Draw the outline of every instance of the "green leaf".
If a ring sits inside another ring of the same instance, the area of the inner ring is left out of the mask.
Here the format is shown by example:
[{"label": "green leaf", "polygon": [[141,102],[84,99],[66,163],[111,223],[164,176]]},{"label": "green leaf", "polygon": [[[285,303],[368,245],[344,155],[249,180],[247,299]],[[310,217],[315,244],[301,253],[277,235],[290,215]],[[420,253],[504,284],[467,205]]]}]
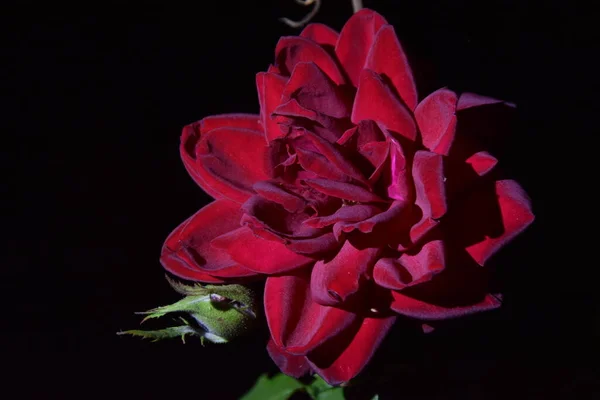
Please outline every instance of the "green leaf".
[{"label": "green leaf", "polygon": [[240,400],[287,400],[296,392],[304,389],[304,385],[297,380],[284,374],[279,373],[270,378],[265,374],[261,375],[255,384]]},{"label": "green leaf", "polygon": [[345,398],[343,388],[339,387],[335,387],[335,388],[328,389],[319,393],[315,398],[317,400],[345,400]]},{"label": "green leaf", "polygon": [[375,395],[371,400],[379,400],[379,395]]}]

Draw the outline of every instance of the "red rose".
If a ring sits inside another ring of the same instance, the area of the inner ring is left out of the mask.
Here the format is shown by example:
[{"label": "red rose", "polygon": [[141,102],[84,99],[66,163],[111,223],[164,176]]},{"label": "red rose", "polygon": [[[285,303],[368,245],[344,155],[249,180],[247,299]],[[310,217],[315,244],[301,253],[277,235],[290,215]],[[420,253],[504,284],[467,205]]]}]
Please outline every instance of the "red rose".
[{"label": "red rose", "polygon": [[424,320],[440,320],[496,308],[501,302],[486,292],[485,269],[481,268],[490,256],[534,221],[528,196],[515,181],[497,179],[497,159],[477,146],[467,131],[474,116],[491,108],[511,106],[501,101],[468,93],[460,95],[443,88],[419,101],[410,67],[392,26],[374,11],[363,10],[353,15],[339,34],[322,24],[311,24],[297,37],[282,37],[276,47],[275,64],[256,76],[261,116],[238,114],[211,116],[183,128],[181,154],[190,176],[216,200],[188,219],[167,238],[160,260],[166,269],[181,278],[204,282],[226,282],[254,277],[266,277],[264,299],[266,315],[272,338],[267,349],[283,372],[297,377],[312,369],[332,385],[347,381],[361,371],[399,315]]}]

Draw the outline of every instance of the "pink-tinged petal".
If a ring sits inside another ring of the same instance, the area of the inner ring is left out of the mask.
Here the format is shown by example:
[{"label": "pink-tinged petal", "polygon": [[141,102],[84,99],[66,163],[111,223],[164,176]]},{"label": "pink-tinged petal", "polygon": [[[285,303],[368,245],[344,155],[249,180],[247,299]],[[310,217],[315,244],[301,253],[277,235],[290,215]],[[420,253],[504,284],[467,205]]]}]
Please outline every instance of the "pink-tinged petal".
[{"label": "pink-tinged petal", "polygon": [[297,100],[299,104],[306,108],[311,109],[335,118],[344,118],[349,117],[351,108],[347,98],[341,91],[314,62],[302,62],[296,64],[282,94],[282,102],[293,98]]},{"label": "pink-tinged petal", "polygon": [[333,167],[341,173],[360,182],[367,183],[362,174],[346,156],[342,153],[342,149],[334,143],[332,143],[311,132],[306,132],[294,141],[294,146],[297,150],[301,148],[314,151],[324,156],[329,164],[329,168]]},{"label": "pink-tinged petal", "polygon": [[315,265],[312,271],[311,280],[311,288],[313,300],[323,305],[338,305],[343,302],[350,299],[353,295],[357,293],[364,280],[366,280],[380,252],[379,248],[369,248],[362,250],[357,249],[348,241],[346,241],[337,255],[330,262],[318,261]]},{"label": "pink-tinged petal", "polygon": [[251,185],[259,181],[269,179],[268,159],[269,155],[268,149],[261,132],[246,129],[222,127],[209,131],[201,137],[196,147],[196,172],[212,189],[217,191],[227,198],[241,203],[248,199],[254,192]]},{"label": "pink-tinged petal", "polygon": [[365,220],[381,212],[380,208],[370,205],[351,205],[349,206],[344,206],[331,215],[320,217],[316,217],[305,220],[304,223],[315,228],[323,228],[339,222],[356,222]]},{"label": "pink-tinged petal", "polygon": [[502,232],[496,235],[490,236],[486,235],[483,239],[467,247],[466,250],[477,263],[483,266],[487,260],[501,248],[526,229],[533,222],[535,218],[532,212],[531,203],[529,197],[517,182],[512,180],[503,180],[495,182],[495,190],[499,215],[501,219]]},{"label": "pink-tinged petal", "polygon": [[335,61],[326,50],[313,41],[304,37],[290,36],[288,37],[282,37],[277,44],[275,52],[276,56],[277,64],[281,69],[285,68],[286,72],[291,73],[298,63],[314,62],[337,86],[345,83],[345,79],[338,68]]},{"label": "pink-tinged petal", "polygon": [[359,186],[353,184],[322,179],[306,179],[306,184],[318,191],[327,195],[351,201],[355,201],[363,203],[374,202],[381,202],[385,201],[375,194]]},{"label": "pink-tinged petal", "polygon": [[425,244],[418,253],[414,255],[404,254],[397,260],[390,258],[382,258],[376,262],[373,272],[373,279],[379,286],[390,289],[399,290],[431,280],[434,275],[442,271],[445,267],[445,257],[443,241],[433,241]]},{"label": "pink-tinged petal", "polygon": [[[396,320],[395,316],[384,318],[365,318],[362,323],[358,331],[351,337],[347,338],[335,337],[310,354],[308,357],[310,364],[315,371],[320,376],[331,385],[337,385],[349,381],[361,372],[367,364],[393,325]],[[333,360],[331,356],[336,356]]]},{"label": "pink-tinged petal", "polygon": [[483,96],[476,94],[467,92],[461,94],[458,100],[458,105],[457,103],[456,110],[458,111],[474,107],[503,103],[507,106],[512,108],[516,107],[514,103],[511,103],[489,97]]},{"label": "pink-tinged petal", "polygon": [[241,214],[238,204],[230,200],[220,199],[206,206],[177,227],[168,237],[163,246],[160,260],[166,270],[182,278],[207,282],[218,282],[222,281],[211,274],[223,277],[242,277],[256,274],[241,267],[230,258],[228,254],[210,246],[210,241],[214,238],[237,228]]},{"label": "pink-tinged petal", "polygon": [[392,91],[383,81],[379,75],[370,70],[363,70],[361,75],[357,93],[354,102],[351,119],[352,123],[357,124],[364,120],[372,120],[378,123],[381,128],[394,132],[412,141],[416,140],[416,126],[413,118],[410,112],[400,101]]},{"label": "pink-tinged petal", "polygon": [[267,240],[256,236],[249,227],[243,227],[216,238],[210,243],[213,247],[226,251],[232,259],[244,267],[254,272],[266,274],[275,274],[285,272],[306,266],[315,261],[308,257],[297,254],[290,250],[283,244],[279,242]]},{"label": "pink-tinged petal", "polygon": [[340,245],[333,233],[330,232],[323,235],[312,238],[300,239],[291,239],[286,245],[286,247],[296,253],[315,257],[316,256],[327,254],[340,248]]},{"label": "pink-tinged petal", "polygon": [[335,49],[336,54],[349,78],[354,86],[358,86],[359,79],[361,71],[364,67],[367,57],[375,39],[377,33],[383,25],[388,23],[379,13],[366,9],[362,9],[354,14],[345,24],[340,33]]},{"label": "pink-tinged petal", "polygon": [[279,204],[284,207],[286,211],[294,213],[303,210],[307,204],[304,199],[284,189],[283,186],[270,181],[257,182],[253,187],[256,192],[264,198]]},{"label": "pink-tinged petal", "polygon": [[416,85],[413,76],[408,60],[396,35],[394,29],[391,25],[384,25],[378,32],[366,60],[365,68],[372,70],[377,73],[386,76],[391,82],[399,95],[407,106],[413,111],[416,107],[418,100]]},{"label": "pink-tinged petal", "polygon": [[470,165],[475,173],[479,176],[483,176],[493,169],[498,162],[498,160],[487,152],[482,151],[474,154],[467,159],[466,163]]},{"label": "pink-tinged petal", "polygon": [[284,374],[297,378],[299,378],[309,373],[311,368],[306,357],[304,356],[298,356],[287,353],[279,348],[272,339],[268,341],[267,350],[271,358]]},{"label": "pink-tinged petal", "polygon": [[265,138],[268,142],[284,136],[279,127],[278,123],[272,120],[271,116],[274,110],[278,107],[281,102],[281,95],[284,89],[287,79],[278,74],[261,72],[257,74],[256,79],[257,88],[261,113],[261,122],[264,129]]},{"label": "pink-tinged petal", "polygon": [[297,274],[278,277],[269,277],[265,285],[264,298],[265,312],[272,339],[279,348],[291,354],[304,355],[329,339],[337,335],[357,319],[356,314],[336,308],[321,305],[313,301],[311,296],[309,278],[306,274]]},{"label": "pink-tinged petal", "polygon": [[414,155],[413,166],[413,176],[416,193],[416,203],[422,211],[422,216],[421,221],[412,228],[410,233],[410,237],[413,242],[416,242],[422,237],[432,228],[436,225],[439,219],[447,213],[447,204],[444,181],[445,181],[442,155],[425,151],[419,151]]},{"label": "pink-tinged petal", "polygon": [[223,114],[206,117],[200,121],[200,133],[204,134],[212,130],[225,127],[247,129],[255,131],[262,131],[262,127],[260,123],[260,116],[253,114],[243,114],[240,113],[236,114]]},{"label": "pink-tinged petal", "polygon": [[396,140],[392,139],[389,144],[390,166],[389,171],[391,175],[389,185],[387,188],[387,193],[389,198],[406,202],[412,202],[415,194],[413,187],[413,181],[411,174],[410,166],[404,151],[401,145]]},{"label": "pink-tinged petal", "polygon": [[481,302],[467,306],[461,306],[449,308],[432,304],[409,297],[396,291],[392,291],[393,301],[391,305],[391,309],[399,314],[409,317],[421,320],[441,320],[461,317],[472,314],[484,311],[492,310],[500,307],[501,303],[497,298],[491,295],[487,295]]},{"label": "pink-tinged petal", "polygon": [[322,46],[331,46],[332,48],[336,45],[338,38],[338,33],[329,27],[323,24],[319,23],[311,23],[306,26],[300,34],[301,37],[307,38],[317,43]]},{"label": "pink-tinged petal", "polygon": [[457,109],[457,97],[455,93],[447,89],[443,88],[432,93],[419,103],[415,110],[415,117],[421,132],[423,145],[428,149],[433,152],[444,155],[448,155],[455,137],[457,119],[455,113]]}]

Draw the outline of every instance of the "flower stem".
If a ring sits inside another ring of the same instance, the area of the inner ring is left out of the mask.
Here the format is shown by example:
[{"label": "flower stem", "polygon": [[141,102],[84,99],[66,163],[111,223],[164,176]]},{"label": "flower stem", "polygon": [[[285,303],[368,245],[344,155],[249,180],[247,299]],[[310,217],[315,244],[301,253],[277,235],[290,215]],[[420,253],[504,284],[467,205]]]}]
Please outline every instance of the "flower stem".
[{"label": "flower stem", "polygon": [[353,12],[355,13],[362,9],[363,7],[363,1],[361,0],[352,0]]},{"label": "flower stem", "polygon": [[293,28],[297,28],[301,27],[309,22],[318,12],[320,8],[321,4],[321,0],[294,0],[299,4],[307,6],[314,4],[313,8],[305,17],[298,21],[294,21],[287,18],[280,18],[280,21]]}]

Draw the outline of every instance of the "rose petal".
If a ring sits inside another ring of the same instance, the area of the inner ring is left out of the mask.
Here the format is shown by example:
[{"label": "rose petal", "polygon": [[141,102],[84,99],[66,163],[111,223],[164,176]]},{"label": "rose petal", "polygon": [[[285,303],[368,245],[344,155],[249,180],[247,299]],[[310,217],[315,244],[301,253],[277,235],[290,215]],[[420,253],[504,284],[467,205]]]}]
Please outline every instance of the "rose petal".
[{"label": "rose petal", "polygon": [[516,107],[514,103],[511,103],[489,97],[483,96],[473,93],[465,92],[460,95],[456,109],[458,111],[474,107],[494,104],[503,103],[507,106],[512,108]]},{"label": "rose petal", "polygon": [[479,176],[483,176],[493,169],[498,162],[498,160],[487,152],[482,151],[474,154],[467,159],[466,163],[470,165],[475,173]]},{"label": "rose petal", "polygon": [[295,67],[298,63],[314,62],[337,86],[342,84],[346,81],[337,66],[335,60],[320,46],[315,42],[307,38],[294,36],[282,37],[277,44],[275,52],[277,64],[281,69],[285,68],[289,74]]},{"label": "rose petal", "polygon": [[307,38],[317,43],[322,46],[327,46],[332,48],[336,45],[338,38],[338,33],[329,27],[323,24],[319,23],[311,23],[306,26],[300,34],[301,37]]},{"label": "rose petal", "polygon": [[455,93],[447,89],[443,88],[436,91],[425,98],[415,109],[415,115],[422,137],[423,145],[428,149],[433,152],[444,155],[448,155],[455,136],[457,119],[455,113],[457,109],[457,97]]},{"label": "rose petal", "polygon": [[266,240],[253,234],[252,230],[246,227],[242,227],[229,233],[216,238],[210,243],[214,248],[225,250],[230,255],[232,259],[244,267],[254,272],[266,274],[273,274],[285,272],[306,266],[315,261],[308,257],[297,254],[286,248],[284,244],[274,241]]},{"label": "rose petal", "polygon": [[346,118],[350,116],[351,106],[346,97],[340,90],[314,62],[299,62],[295,66],[282,94],[282,102],[285,102],[292,98],[296,99],[301,106],[335,118]]},{"label": "rose petal", "polygon": [[161,254],[161,262],[166,270],[182,278],[210,282],[218,282],[222,280],[210,275],[217,274],[222,277],[237,277],[254,275],[254,273],[243,269],[224,252],[210,247],[210,241],[214,238],[237,228],[241,214],[238,203],[223,199],[214,202],[204,207],[177,227],[168,237],[163,246]]},{"label": "rose petal", "polygon": [[373,279],[378,285],[389,289],[400,290],[406,287],[414,286],[420,283],[431,280],[434,275],[442,271],[445,267],[445,261],[444,246],[442,241],[433,241],[425,244],[418,253],[414,255],[404,254],[397,260],[390,258],[382,258],[376,262],[373,272]]},{"label": "rose petal", "polygon": [[331,215],[320,217],[316,217],[305,220],[304,223],[315,228],[323,228],[339,222],[356,222],[365,220],[381,212],[380,208],[370,205],[351,205],[349,206],[344,206]]},{"label": "rose petal", "polygon": [[306,207],[306,201],[302,198],[284,189],[283,186],[270,181],[262,181],[256,183],[252,188],[265,199],[272,201],[281,205],[289,212],[296,212],[300,211]]},{"label": "rose petal", "polygon": [[447,212],[447,205],[444,182],[443,158],[439,154],[423,151],[419,151],[414,155],[413,166],[413,176],[416,193],[416,203],[422,211],[422,219],[411,229],[410,236],[411,240],[415,243],[437,224],[439,219]]},{"label": "rose petal", "polygon": [[[258,181],[268,179],[268,149],[265,143],[261,132],[240,128],[219,127],[201,135],[195,146],[195,163],[191,165],[186,163],[187,168],[193,168],[194,173],[198,175],[204,183],[203,189],[220,193],[219,198],[227,198],[237,202],[242,203],[253,194],[252,185]],[[189,155],[189,149],[184,149],[191,145],[190,140],[198,138],[198,132],[194,133],[194,128],[198,130],[198,126],[185,128],[182,138],[182,151]],[[185,156],[184,161],[191,160]]]},{"label": "rose petal", "polygon": [[296,253],[315,257],[316,256],[327,254],[338,249],[340,245],[333,233],[330,232],[323,235],[312,238],[290,239],[286,246],[289,249]]},{"label": "rose petal", "polygon": [[323,305],[337,305],[347,300],[353,295],[358,292],[359,288],[379,255],[381,249],[373,248],[369,248],[362,250],[358,250],[348,241],[346,241],[337,255],[330,262],[318,261],[313,268],[311,278],[311,288],[313,300]]},{"label": "rose petal", "polygon": [[393,301],[390,307],[394,311],[402,315],[421,320],[439,320],[455,318],[493,309],[500,307],[501,303],[497,298],[491,295],[487,295],[481,302],[472,305],[448,308],[428,303],[418,300],[412,298],[392,290]]},{"label": "rose petal", "polygon": [[349,78],[354,86],[358,86],[359,79],[361,70],[363,69],[369,52],[375,39],[376,34],[383,25],[387,24],[387,21],[379,14],[371,10],[363,9],[352,15],[341,30],[335,49],[336,54]]},{"label": "rose petal", "polygon": [[226,197],[215,188],[211,187],[198,171],[199,167],[196,155],[196,147],[201,138],[201,136],[213,129],[225,127],[248,129],[259,131],[261,130],[257,115],[249,114],[224,114],[207,117],[184,127],[181,135],[180,154],[185,167],[189,174],[200,187],[213,198],[218,199]]},{"label": "rose petal", "polygon": [[409,109],[414,110],[418,101],[417,91],[416,86],[408,60],[395,33],[394,28],[390,25],[384,25],[378,31],[366,60],[365,68],[369,69],[390,79],[397,92]]},{"label": "rose petal", "polygon": [[269,277],[266,282],[264,294],[264,302],[267,321],[273,340],[278,347],[291,354],[304,355],[326,341],[328,339],[340,333],[357,318],[356,314],[336,308],[320,305],[311,299],[309,277],[304,274],[277,277]]},{"label": "rose petal", "polygon": [[271,116],[274,110],[278,107],[281,102],[281,95],[284,89],[287,79],[277,74],[261,72],[256,75],[256,82],[261,112],[261,122],[264,129],[265,139],[269,142],[285,135],[281,131],[277,122],[272,120]]},{"label": "rose petal", "polygon": [[[501,248],[526,229],[533,222],[535,218],[533,214],[529,197],[517,182],[513,180],[504,180],[495,182],[495,190],[502,227],[502,232],[491,236],[486,235],[483,239],[467,247],[466,250],[479,265],[484,265],[487,260]],[[484,198],[478,197],[475,192],[473,196],[466,204],[479,203]],[[469,223],[472,219],[466,214],[463,221],[465,229],[468,229]],[[462,209],[463,213],[468,212],[468,209]],[[479,225],[483,222],[479,220]]]},{"label": "rose petal", "polygon": [[406,202],[412,202],[415,195],[415,192],[413,188],[413,180],[411,176],[411,169],[403,148],[396,140],[392,139],[389,143],[390,166],[389,171],[391,175],[390,178],[390,182],[387,188],[387,193],[389,198]]},{"label": "rose petal", "polygon": [[[330,385],[338,385],[342,383],[347,382],[359,374],[371,358],[395,322],[396,316],[384,318],[365,318],[362,323],[358,331],[350,338],[335,337],[317,349],[308,356],[310,364],[315,371]],[[331,360],[333,354],[335,359]]]},{"label": "rose petal", "polygon": [[304,356],[298,356],[287,353],[279,348],[272,339],[268,341],[267,350],[271,358],[284,374],[297,378],[299,378],[309,373],[311,368],[306,357]]},{"label": "rose petal", "polygon": [[306,179],[306,184],[320,192],[330,196],[336,197],[342,199],[364,203],[371,202],[380,202],[384,201],[380,197],[364,188],[353,184],[333,181],[324,179]]},{"label": "rose petal", "polygon": [[416,140],[416,126],[412,115],[391,90],[375,72],[365,69],[361,74],[358,90],[355,99],[351,119],[352,123],[357,124],[364,120],[372,120],[378,123],[382,129],[386,129],[394,132],[412,141]]}]

